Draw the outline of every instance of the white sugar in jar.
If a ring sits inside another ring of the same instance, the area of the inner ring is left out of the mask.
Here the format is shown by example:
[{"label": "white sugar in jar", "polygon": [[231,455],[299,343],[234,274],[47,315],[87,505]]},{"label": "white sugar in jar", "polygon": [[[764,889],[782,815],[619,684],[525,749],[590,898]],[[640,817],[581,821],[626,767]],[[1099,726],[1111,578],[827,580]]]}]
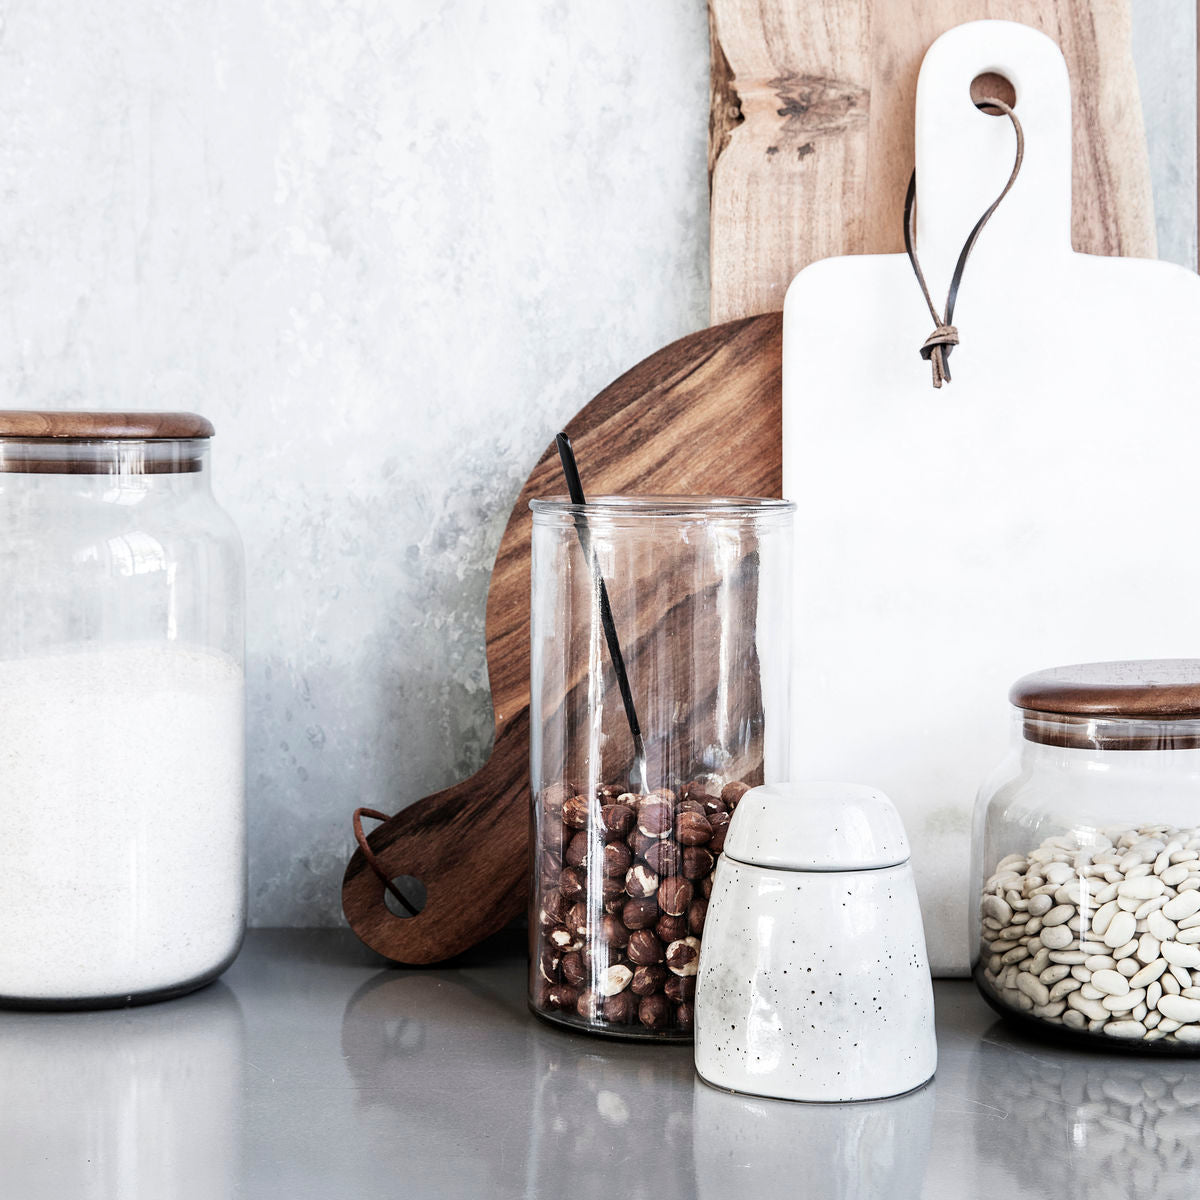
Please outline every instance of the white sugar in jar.
[{"label": "white sugar in jar", "polygon": [[210,491],[208,422],[191,414],[0,413],[0,1004],[21,1007],[96,1007],[144,1002],[182,994],[216,978],[238,952],[245,926],[246,892],[242,553],[238,534]]}]

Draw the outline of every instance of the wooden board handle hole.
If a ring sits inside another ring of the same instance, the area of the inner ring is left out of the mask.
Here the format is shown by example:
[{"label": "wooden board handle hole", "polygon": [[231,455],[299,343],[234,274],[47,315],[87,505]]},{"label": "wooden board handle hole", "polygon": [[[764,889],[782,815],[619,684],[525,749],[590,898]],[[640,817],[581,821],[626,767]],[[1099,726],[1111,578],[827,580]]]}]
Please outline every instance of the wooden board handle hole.
[{"label": "wooden board handle hole", "polygon": [[427,904],[427,889],[421,880],[413,876],[401,875],[393,878],[391,882],[409,904],[412,911],[407,911],[390,890],[384,889],[383,893],[385,906],[396,917],[406,919],[419,915]]}]

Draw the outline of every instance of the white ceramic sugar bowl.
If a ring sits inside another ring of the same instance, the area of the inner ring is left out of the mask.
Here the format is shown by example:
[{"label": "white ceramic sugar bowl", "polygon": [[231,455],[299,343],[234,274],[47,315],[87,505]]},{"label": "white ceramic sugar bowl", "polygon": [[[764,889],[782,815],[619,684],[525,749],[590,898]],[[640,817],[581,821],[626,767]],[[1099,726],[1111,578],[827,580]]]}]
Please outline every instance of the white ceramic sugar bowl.
[{"label": "white ceramic sugar bowl", "polygon": [[807,1101],[852,1101],[898,1095],[926,1083],[937,1068],[932,987],[907,838],[895,806],[877,789],[846,783],[791,783],[754,788],[742,797],[731,821],[708,908],[695,1003],[695,1057],[698,1074],[711,1085],[743,1093]]}]

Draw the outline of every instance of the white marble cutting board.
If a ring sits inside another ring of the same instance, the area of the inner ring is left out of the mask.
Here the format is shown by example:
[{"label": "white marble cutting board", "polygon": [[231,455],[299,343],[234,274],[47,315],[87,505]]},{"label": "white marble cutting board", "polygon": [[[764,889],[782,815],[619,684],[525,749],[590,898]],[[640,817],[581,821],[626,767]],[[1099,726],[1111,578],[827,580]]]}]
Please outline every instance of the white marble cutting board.
[{"label": "white marble cutting board", "polygon": [[1016,185],[980,238],[966,270],[955,317],[962,341],[949,360],[954,381],[937,391],[917,350],[934,326],[904,255],[831,258],[805,268],[789,288],[784,315],[784,494],[798,502],[794,778],[858,779],[894,797],[910,830],[932,966],[940,974],[966,971],[971,812],[977,787],[1003,754],[1010,734],[1006,692],[1013,679],[1032,669],[1091,659],[1200,655],[1200,277],[1169,263],[1076,255],[1070,245],[1071,116],[1068,72],[1058,46],[1038,31],[1005,21],[961,25],[940,37],[924,57],[916,100],[919,253],[936,303],[942,306],[954,261],[970,227],[999,191],[1012,166],[1015,134],[1008,120],[980,113],[969,98],[970,83],[981,72],[997,71],[1013,83],[1026,138],[1025,162]]}]

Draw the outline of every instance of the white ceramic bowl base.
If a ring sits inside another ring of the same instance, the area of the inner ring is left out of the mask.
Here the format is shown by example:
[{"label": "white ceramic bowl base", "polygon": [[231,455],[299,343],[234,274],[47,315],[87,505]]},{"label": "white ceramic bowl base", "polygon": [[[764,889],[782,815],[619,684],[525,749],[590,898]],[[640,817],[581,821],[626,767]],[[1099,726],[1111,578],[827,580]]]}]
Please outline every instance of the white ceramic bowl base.
[{"label": "white ceramic bowl base", "polygon": [[714,1086],[751,1095],[824,1102],[876,1099],[905,1093],[930,1080],[936,1068],[932,986],[911,864],[857,871],[786,871],[747,865],[723,856],[719,863],[706,922],[696,996],[695,1062],[699,1076]]}]

